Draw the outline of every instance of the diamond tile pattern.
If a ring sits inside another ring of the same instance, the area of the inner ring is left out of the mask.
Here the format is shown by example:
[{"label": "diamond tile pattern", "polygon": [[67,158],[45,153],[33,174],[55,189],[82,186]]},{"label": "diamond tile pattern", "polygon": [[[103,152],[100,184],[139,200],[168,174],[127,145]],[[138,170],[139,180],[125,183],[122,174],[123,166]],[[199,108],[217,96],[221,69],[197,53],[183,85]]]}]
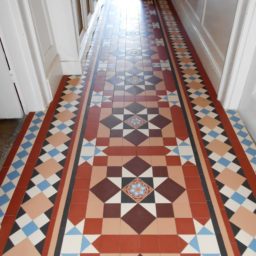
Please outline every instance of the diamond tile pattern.
[{"label": "diamond tile pattern", "polygon": [[[43,113],[36,113],[0,188],[0,255],[18,255],[23,251],[30,255],[87,255],[118,256],[122,255],[141,256],[180,255],[254,255],[256,251],[256,228],[252,225],[255,221],[256,203],[240,157],[236,155],[229,132],[221,121],[219,110],[198,65],[178,24],[171,4],[165,0],[135,2],[111,0],[106,2],[88,53],[82,60],[83,72],[81,76],[68,76],[63,85],[61,94],[55,99],[45,121]],[[251,155],[252,163],[254,153],[248,138],[234,114],[231,119],[240,130],[239,135],[248,146],[245,150]],[[169,49],[176,60],[171,67]],[[35,144],[36,136],[41,126],[41,136]],[[222,214],[216,214],[213,209],[220,209]],[[34,142],[37,150],[31,152]],[[167,39],[161,30],[166,29]],[[26,162],[30,154],[32,160]],[[22,171],[26,163],[26,173]]]},{"label": "diamond tile pattern", "polygon": [[[193,58],[188,49],[187,44],[172,11],[169,6],[166,0],[161,0],[160,3],[161,12],[163,13],[163,19],[167,26],[169,32],[168,36],[185,83],[186,88],[186,92],[191,101],[191,106],[198,123],[202,138],[204,144],[210,161],[216,181],[218,187],[229,219],[245,204],[249,208],[252,215],[255,215],[255,199],[251,190],[245,178],[245,174],[240,161],[232,148],[232,143],[228,133],[221,123],[219,114],[213,102],[210,94],[207,90],[206,84],[197,67],[197,61]],[[231,224],[237,243],[237,247],[240,255],[245,255],[256,254],[256,249],[252,254],[252,247],[248,248],[249,243],[246,241],[253,241],[253,237],[249,236],[247,238],[237,235],[241,232],[248,233],[238,225]],[[245,181],[235,188],[226,178],[221,179],[222,173],[228,171],[236,173],[236,180]],[[240,122],[235,114],[229,111],[230,119],[234,126],[239,127],[239,129],[244,129],[239,125],[234,124]],[[252,163],[253,156],[248,156]],[[242,190],[245,195],[240,195]],[[238,129],[236,134],[239,134]],[[248,135],[242,134],[246,137]],[[241,135],[237,135],[239,136],[241,140]]]},{"label": "diamond tile pattern", "polygon": [[14,158],[5,178],[2,183],[0,189],[0,225],[6,212],[13,194],[18,183],[24,167],[30,153],[39,130],[45,115],[43,112],[37,112],[34,116],[21,143],[17,151],[15,158]]}]

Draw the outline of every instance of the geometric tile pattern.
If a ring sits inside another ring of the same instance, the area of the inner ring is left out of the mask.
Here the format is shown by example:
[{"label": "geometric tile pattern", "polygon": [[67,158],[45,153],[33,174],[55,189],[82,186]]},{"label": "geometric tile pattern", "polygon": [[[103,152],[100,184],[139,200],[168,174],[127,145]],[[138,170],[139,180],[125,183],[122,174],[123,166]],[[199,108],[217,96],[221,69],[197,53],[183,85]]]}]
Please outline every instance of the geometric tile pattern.
[{"label": "geometric tile pattern", "polygon": [[[163,209],[166,208],[170,210],[165,213],[165,217],[173,217],[172,203],[180,196],[181,196],[185,189],[173,180],[168,177],[168,171],[166,167],[161,167],[161,172],[155,177],[154,175],[160,168],[150,166],[149,164],[139,157],[135,157],[120,168],[120,174],[110,174],[114,167],[108,167],[110,172],[107,178],[103,179],[90,189],[104,204],[104,211],[108,213],[105,217],[120,217],[138,233],[140,233],[144,230],[158,217],[163,217]],[[117,211],[116,212],[112,211],[112,215],[107,210],[112,207],[116,207]],[[136,219],[141,221],[139,226],[135,221]],[[134,169],[134,166],[140,166],[140,168]]]},{"label": "geometric tile pattern", "polygon": [[41,112],[36,112],[26,132],[14,158],[4,179],[1,185],[0,190],[0,225],[6,212],[13,194],[18,183],[24,167],[30,153],[39,130],[44,118],[45,113]]},{"label": "geometric tile pattern", "polygon": [[[234,152],[231,141],[225,129],[221,123],[220,118],[215,105],[209,92],[203,77],[197,67],[197,63],[190,51],[190,49],[173,13],[167,1],[161,0],[159,3],[163,19],[167,27],[169,41],[175,57],[185,85],[185,91],[191,102],[191,107],[198,124],[201,133],[201,137],[209,158],[214,176],[216,180],[216,185],[218,186],[222,200],[225,206],[226,212],[232,229],[241,255],[248,255],[247,250],[248,243],[253,241],[254,237],[247,235],[247,239],[242,239],[242,236],[236,235],[240,232],[249,232],[240,225],[242,218],[236,218],[237,222],[232,222],[232,216],[236,216],[237,212],[244,207],[249,211],[248,215],[251,217],[255,216],[255,198],[251,189],[246,179],[242,164]],[[235,178],[234,183],[230,182],[228,173],[232,173]],[[251,245],[250,252],[256,253],[256,250]]]},{"label": "geometric tile pattern", "polygon": [[190,141],[189,137],[185,140],[183,140],[177,139],[177,146],[167,146],[166,149],[167,147],[170,151],[168,154],[168,155],[173,156],[177,156],[179,157],[182,164],[183,165],[188,162],[195,164],[195,160],[194,155]]},{"label": "geometric tile pattern", "polygon": [[[15,226],[12,230],[5,250],[11,252],[12,248],[25,240],[34,245],[36,249],[40,252],[42,244],[46,236],[47,229],[51,218],[52,210],[58,189],[65,160],[67,151],[75,122],[74,118],[80,102],[78,100],[81,94],[83,88],[76,76],[70,76],[61,95],[61,99],[57,105],[55,110],[54,117],[51,123],[40,153],[38,160],[31,177],[15,222]],[[19,224],[19,220],[21,220],[21,224]],[[26,224],[24,227],[24,220]]]},{"label": "geometric tile pattern", "polygon": [[189,253],[193,253],[203,255],[220,255],[220,253],[218,245],[214,231],[213,226],[210,220],[205,224],[203,225],[197,221],[193,220],[196,232],[196,234],[194,235],[180,235],[181,238],[185,240],[188,244],[182,252],[183,253],[185,254]]},{"label": "geometric tile pattern", "polygon": [[79,223],[75,225],[68,221],[66,227],[65,231],[65,235],[62,248],[61,249],[61,254],[62,256],[73,255],[79,255],[82,253],[98,253],[98,252],[93,245],[93,242],[100,236],[94,235],[85,235],[83,234],[84,224],[85,226],[84,220]]},{"label": "geometric tile pattern", "polygon": [[237,111],[231,110],[227,110],[227,114],[231,123],[242,146],[251,164],[254,171],[255,173],[256,171],[256,147],[255,143],[249,133],[245,125],[241,119],[239,114]]},{"label": "geometric tile pattern", "polygon": [[[26,166],[25,172],[21,174],[21,184],[10,201],[8,209],[11,215],[4,217],[0,231],[0,252],[6,255],[18,255],[23,251],[30,255],[114,255],[148,256],[171,255],[227,255],[233,248],[226,248],[227,240],[222,231],[227,231],[234,250],[238,247],[237,255],[255,255],[256,239],[255,219],[256,203],[240,162],[234,152],[234,148],[205,84],[171,9],[165,0],[159,0],[160,9],[151,1],[136,1],[132,3],[113,0],[106,3],[88,54],[82,61],[83,73],[81,77],[73,76],[67,77],[63,90],[59,91],[42,124],[39,137],[34,141],[36,150],[30,154],[32,160]],[[171,64],[162,32],[162,18],[158,15],[159,9],[165,21],[177,62],[179,66],[187,95],[191,103],[191,112],[184,109],[188,98],[183,98],[174,75],[175,62]],[[203,141],[191,135],[194,127],[188,125],[193,110]],[[200,157],[204,157],[210,167],[208,171],[214,180],[205,175]],[[221,196],[218,203],[211,199],[210,194],[215,194],[217,187]],[[199,142],[203,143],[202,151],[208,155],[208,159],[195,149]],[[217,208],[221,210],[218,221],[215,212]],[[5,197],[0,197],[0,204],[5,204]],[[4,190],[8,194],[8,185]]]}]

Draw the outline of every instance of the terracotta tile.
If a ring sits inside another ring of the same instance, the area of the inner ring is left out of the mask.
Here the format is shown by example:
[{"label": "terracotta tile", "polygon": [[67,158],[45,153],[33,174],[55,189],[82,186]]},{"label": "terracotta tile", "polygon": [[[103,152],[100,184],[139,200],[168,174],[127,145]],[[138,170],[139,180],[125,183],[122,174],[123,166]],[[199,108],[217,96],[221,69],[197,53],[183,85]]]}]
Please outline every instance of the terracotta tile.
[{"label": "terracotta tile", "polygon": [[94,194],[90,192],[89,194],[87,206],[86,213],[86,218],[102,218],[103,216],[103,204]]},{"label": "terracotta tile", "polygon": [[42,193],[41,193],[30,199],[21,205],[23,206],[22,207],[27,214],[29,215],[31,219],[34,219],[40,215],[45,212],[53,206],[52,202]]},{"label": "terracotta tile", "polygon": [[157,221],[158,234],[163,235],[177,234],[175,219],[173,218],[158,218]]},{"label": "terracotta tile", "polygon": [[195,229],[194,225],[193,220],[192,218],[175,218],[176,226],[178,234],[195,234]]},{"label": "terracotta tile", "polygon": [[216,179],[223,184],[229,187],[235,191],[240,187],[245,180],[245,177],[244,177],[239,174],[234,172],[234,171],[227,169],[225,169],[220,173]]},{"label": "terracotta tile", "polygon": [[102,219],[96,219],[98,218],[93,219],[91,218],[87,218],[85,221],[84,234],[101,234],[102,230]]},{"label": "terracotta tile", "polygon": [[225,155],[231,148],[231,146],[227,145],[227,144],[220,141],[216,139],[212,141],[205,147],[208,149],[217,154],[221,156]]},{"label": "terracotta tile", "polygon": [[107,234],[116,235],[114,234],[119,235],[120,233],[120,218],[104,218],[102,224],[102,234]]},{"label": "terracotta tile", "polygon": [[140,242],[140,249],[139,251],[143,253],[158,253],[159,251],[159,246],[157,242],[156,243],[156,238],[157,237],[148,235],[146,236],[142,236],[139,238]]},{"label": "terracotta tile", "polygon": [[26,252],[26,255],[29,256],[39,256],[40,254],[29,239],[25,239],[10,250],[3,255],[10,256],[15,256],[20,255],[21,252]]},{"label": "terracotta tile", "polygon": [[63,167],[55,160],[51,158],[51,159],[48,160],[39,165],[35,168],[44,178],[47,178],[61,170]]},{"label": "terracotta tile", "polygon": [[245,208],[241,206],[235,213],[231,218],[230,221],[234,224],[242,229],[249,234],[254,237],[256,234],[256,226],[254,225],[252,225],[252,223],[256,223],[256,215]]},{"label": "terracotta tile", "polygon": [[210,215],[207,204],[205,203],[191,203],[191,208],[192,214],[194,218],[202,218],[206,217],[204,218],[210,217]]}]

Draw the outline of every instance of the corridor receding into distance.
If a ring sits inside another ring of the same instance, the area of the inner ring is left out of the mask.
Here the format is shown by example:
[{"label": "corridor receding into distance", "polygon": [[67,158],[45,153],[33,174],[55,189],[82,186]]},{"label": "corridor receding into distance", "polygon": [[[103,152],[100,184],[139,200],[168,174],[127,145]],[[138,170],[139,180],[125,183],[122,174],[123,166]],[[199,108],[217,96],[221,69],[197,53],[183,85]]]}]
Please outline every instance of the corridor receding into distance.
[{"label": "corridor receding into distance", "polygon": [[[132,0],[128,1],[108,0],[104,6],[88,53],[83,58],[83,76],[67,76],[63,78],[53,101],[46,112],[29,113],[21,132],[0,174],[0,255],[15,256],[61,255],[66,256],[155,256],[202,255],[207,256],[256,255],[256,175],[240,143],[224,110],[216,98],[216,94],[189,40],[170,1]],[[231,120],[236,121],[236,117],[230,112]]]}]

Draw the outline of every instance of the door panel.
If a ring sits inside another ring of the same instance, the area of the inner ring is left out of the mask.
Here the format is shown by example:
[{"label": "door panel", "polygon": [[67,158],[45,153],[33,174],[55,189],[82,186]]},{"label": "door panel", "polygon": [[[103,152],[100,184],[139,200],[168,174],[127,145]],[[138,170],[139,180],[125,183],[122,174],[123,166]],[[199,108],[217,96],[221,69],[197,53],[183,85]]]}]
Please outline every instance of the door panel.
[{"label": "door panel", "polygon": [[1,90],[0,97],[0,117],[1,119],[6,118],[20,118],[23,116],[23,112],[17,93],[10,74],[9,67],[7,61],[5,57],[5,53],[0,42],[0,86]]}]

